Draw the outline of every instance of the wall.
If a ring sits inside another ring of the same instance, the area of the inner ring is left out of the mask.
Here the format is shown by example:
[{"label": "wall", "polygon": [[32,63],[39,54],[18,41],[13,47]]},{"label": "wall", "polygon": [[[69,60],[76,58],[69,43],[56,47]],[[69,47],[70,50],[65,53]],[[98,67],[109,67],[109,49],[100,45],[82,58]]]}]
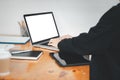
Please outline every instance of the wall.
[{"label": "wall", "polygon": [[90,27],[95,26],[101,16],[110,8],[114,5],[118,3],[118,0],[0,0],[0,34],[13,34],[20,35],[20,29],[18,24],[18,20],[19,21],[23,20],[23,14],[32,13],[44,12],[49,11],[53,11],[55,16],[56,22],[61,35],[66,34],[77,35],[82,32],[87,32],[89,29]]}]

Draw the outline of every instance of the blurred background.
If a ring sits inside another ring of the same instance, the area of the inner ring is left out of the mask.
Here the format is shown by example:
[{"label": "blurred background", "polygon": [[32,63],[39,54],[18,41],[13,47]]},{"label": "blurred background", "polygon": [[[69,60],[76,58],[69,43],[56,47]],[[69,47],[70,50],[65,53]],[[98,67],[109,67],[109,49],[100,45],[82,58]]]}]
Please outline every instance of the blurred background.
[{"label": "blurred background", "polygon": [[23,15],[26,14],[34,13],[47,12],[52,11],[54,14],[58,28],[60,32],[60,35],[69,34],[73,36],[74,36],[78,35],[83,32],[88,32],[89,28],[95,26],[102,15],[109,9],[113,6],[117,4],[120,1],[118,0],[0,0],[0,34],[18,35],[21,35],[19,22],[23,21]]}]

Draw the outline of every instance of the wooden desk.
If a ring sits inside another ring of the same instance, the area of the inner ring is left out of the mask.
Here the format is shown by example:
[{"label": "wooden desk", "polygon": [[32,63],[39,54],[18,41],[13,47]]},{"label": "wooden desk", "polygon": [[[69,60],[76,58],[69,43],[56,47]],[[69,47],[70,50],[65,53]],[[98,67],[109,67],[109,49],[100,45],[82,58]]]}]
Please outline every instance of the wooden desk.
[{"label": "wooden desk", "polygon": [[[56,63],[49,55],[49,52],[54,52],[49,50],[38,48],[36,48],[32,47],[33,50],[43,50],[44,52],[42,56],[36,61],[24,60],[14,60],[12,59],[10,64],[10,68],[11,74],[7,76],[3,77],[0,77],[0,80],[89,80],[89,65],[82,66],[66,67],[61,67],[57,64]],[[26,43],[28,44],[21,46],[20,44],[21,48],[21,49],[25,49],[27,47],[25,46],[30,46],[30,44]]]}]

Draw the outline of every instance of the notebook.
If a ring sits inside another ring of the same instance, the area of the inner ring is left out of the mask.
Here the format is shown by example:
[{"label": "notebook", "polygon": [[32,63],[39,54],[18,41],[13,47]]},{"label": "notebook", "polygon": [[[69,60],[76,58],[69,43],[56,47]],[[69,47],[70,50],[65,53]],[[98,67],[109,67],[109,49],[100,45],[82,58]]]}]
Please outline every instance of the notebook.
[{"label": "notebook", "polygon": [[50,46],[47,45],[50,39],[59,37],[59,33],[56,23],[53,12],[45,12],[41,13],[28,14],[24,14],[24,18],[28,31],[28,32],[30,36],[32,45],[36,47],[38,47],[54,50],[58,50],[57,48]]},{"label": "notebook", "polygon": [[0,44],[23,44],[27,43],[30,39],[29,37],[24,37],[12,36],[0,36]]},{"label": "notebook", "polygon": [[12,56],[10,57],[13,59],[18,59],[31,60],[36,60],[41,56],[43,52],[41,51],[36,51],[28,50],[24,51],[20,50],[22,51],[12,51],[10,52]]}]

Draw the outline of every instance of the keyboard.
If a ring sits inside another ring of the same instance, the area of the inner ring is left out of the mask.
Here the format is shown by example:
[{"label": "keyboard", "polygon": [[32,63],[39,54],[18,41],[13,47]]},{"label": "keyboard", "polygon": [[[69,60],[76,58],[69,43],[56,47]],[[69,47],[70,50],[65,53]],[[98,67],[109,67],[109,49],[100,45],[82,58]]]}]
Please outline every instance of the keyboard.
[{"label": "keyboard", "polygon": [[59,51],[59,49],[55,47],[48,45],[39,44],[36,44],[32,46],[39,47],[52,50]]}]

